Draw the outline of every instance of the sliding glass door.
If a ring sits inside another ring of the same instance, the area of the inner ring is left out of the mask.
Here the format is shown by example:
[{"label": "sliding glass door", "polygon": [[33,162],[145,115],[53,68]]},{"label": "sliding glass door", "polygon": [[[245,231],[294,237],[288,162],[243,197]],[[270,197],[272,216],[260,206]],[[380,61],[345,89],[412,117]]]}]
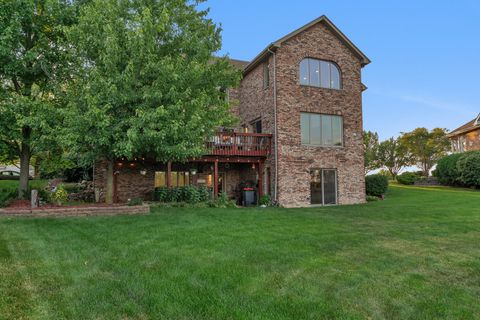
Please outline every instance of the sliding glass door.
[{"label": "sliding glass door", "polygon": [[311,204],[330,205],[337,204],[337,177],[336,170],[332,169],[314,169],[310,171],[311,175]]}]

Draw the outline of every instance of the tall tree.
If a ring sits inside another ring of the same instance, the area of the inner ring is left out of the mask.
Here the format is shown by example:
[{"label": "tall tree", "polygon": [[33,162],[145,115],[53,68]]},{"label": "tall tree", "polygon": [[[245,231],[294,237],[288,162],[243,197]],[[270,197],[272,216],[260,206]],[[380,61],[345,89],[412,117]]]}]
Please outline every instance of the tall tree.
[{"label": "tall tree", "polygon": [[363,131],[364,151],[364,165],[366,174],[369,172],[379,168],[380,166],[378,162],[378,157],[377,157],[379,142],[379,138],[377,132],[367,131]]},{"label": "tall tree", "polygon": [[114,161],[121,157],[130,158],[148,156],[160,161],[184,160],[202,154],[205,140],[219,126],[231,124],[231,118],[224,90],[238,83],[240,75],[229,63],[226,58],[213,58],[213,54],[221,48],[220,29],[211,20],[206,18],[207,12],[198,10],[197,4],[204,1],[174,0],[167,1],[151,0],[95,0],[82,9],[79,24],[72,28],[69,34],[81,59],[81,72],[75,75],[75,85],[69,88],[72,98],[72,112],[67,115],[68,120],[64,137],[70,151],[82,153],[85,161],[107,160],[107,179],[106,202],[113,202],[113,173]]},{"label": "tall tree", "polygon": [[20,165],[19,197],[27,197],[30,158],[37,152],[52,142],[53,137],[51,130],[59,120],[56,113],[58,105],[56,90],[69,74],[69,59],[68,46],[65,42],[64,27],[72,25],[75,21],[76,11],[75,1],[47,0],[0,0],[0,143],[4,156],[10,160],[19,159]]},{"label": "tall tree", "polygon": [[419,128],[407,133],[402,133],[399,141],[411,155],[411,165],[417,165],[422,171],[424,176],[428,176],[431,169],[441,157],[443,157],[448,151],[450,147],[450,143],[446,135],[446,129],[436,128],[430,131],[425,128]]},{"label": "tall tree", "polygon": [[407,148],[396,139],[392,137],[392,138],[381,142],[378,147],[378,151],[377,156],[379,165],[386,168],[395,180],[400,171],[411,163],[411,158]]}]

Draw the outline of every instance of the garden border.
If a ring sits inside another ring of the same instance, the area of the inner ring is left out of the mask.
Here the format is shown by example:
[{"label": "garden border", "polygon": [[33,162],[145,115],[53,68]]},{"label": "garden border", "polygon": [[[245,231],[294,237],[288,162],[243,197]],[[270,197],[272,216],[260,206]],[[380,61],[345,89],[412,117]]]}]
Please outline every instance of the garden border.
[{"label": "garden border", "polygon": [[53,217],[98,216],[132,215],[146,214],[150,214],[150,206],[147,205],[135,206],[120,205],[122,206],[95,206],[81,207],[55,208],[49,208],[41,209],[43,208],[29,209],[0,209],[0,217]]}]

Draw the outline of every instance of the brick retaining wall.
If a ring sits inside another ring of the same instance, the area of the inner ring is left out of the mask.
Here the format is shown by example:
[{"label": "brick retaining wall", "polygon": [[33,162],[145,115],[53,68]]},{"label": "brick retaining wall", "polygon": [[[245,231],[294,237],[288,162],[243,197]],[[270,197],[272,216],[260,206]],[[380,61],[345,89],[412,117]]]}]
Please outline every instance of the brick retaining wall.
[{"label": "brick retaining wall", "polygon": [[146,204],[141,206],[122,206],[100,207],[57,208],[41,209],[43,208],[33,209],[26,209],[12,210],[0,209],[0,216],[8,216],[12,217],[16,216],[25,217],[57,217],[80,216],[98,216],[129,215],[146,214],[150,213],[150,207]]}]

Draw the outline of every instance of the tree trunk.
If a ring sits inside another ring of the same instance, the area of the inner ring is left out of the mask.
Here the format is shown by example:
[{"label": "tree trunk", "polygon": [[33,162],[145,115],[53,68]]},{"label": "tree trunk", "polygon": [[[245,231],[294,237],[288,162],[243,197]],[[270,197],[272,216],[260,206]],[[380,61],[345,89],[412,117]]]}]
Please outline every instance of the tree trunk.
[{"label": "tree trunk", "polygon": [[21,199],[28,199],[29,170],[30,160],[31,154],[30,145],[22,142],[20,153],[20,175],[19,180],[18,197]]},{"label": "tree trunk", "polygon": [[107,163],[107,168],[106,185],[105,202],[108,204],[112,204],[113,202],[114,176],[114,164],[113,160],[108,160]]}]

